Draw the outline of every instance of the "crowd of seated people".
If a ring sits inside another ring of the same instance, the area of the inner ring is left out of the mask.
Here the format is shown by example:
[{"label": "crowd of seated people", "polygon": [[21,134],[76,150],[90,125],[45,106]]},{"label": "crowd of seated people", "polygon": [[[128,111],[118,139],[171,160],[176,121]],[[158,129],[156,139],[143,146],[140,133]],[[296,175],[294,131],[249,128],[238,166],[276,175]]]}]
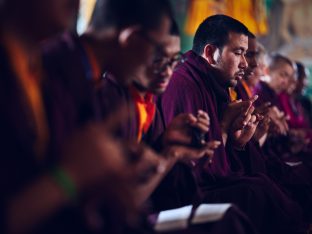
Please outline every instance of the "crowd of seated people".
[{"label": "crowd of seated people", "polygon": [[79,0],[2,0],[0,4],[0,109],[1,143],[0,172],[0,233],[123,233],[190,233],[225,234],[229,233],[252,234],[307,233],[312,222],[312,181],[310,156],[312,152],[311,107],[309,100],[302,94],[308,74],[303,64],[280,55],[268,55],[255,36],[240,22],[226,15],[208,16],[199,26],[194,37],[193,48],[181,54],[179,30],[170,3],[166,0],[97,0],[88,28],[81,36],[73,30],[79,7]]}]

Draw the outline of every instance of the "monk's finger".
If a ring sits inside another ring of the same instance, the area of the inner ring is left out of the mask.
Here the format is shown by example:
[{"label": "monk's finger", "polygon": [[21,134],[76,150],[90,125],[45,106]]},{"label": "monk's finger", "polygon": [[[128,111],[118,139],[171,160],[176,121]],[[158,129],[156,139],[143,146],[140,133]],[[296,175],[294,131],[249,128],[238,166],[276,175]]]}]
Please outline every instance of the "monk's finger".
[{"label": "monk's finger", "polygon": [[221,141],[210,141],[206,144],[207,146],[207,147],[211,149],[215,149],[219,147],[221,143]]},{"label": "monk's finger", "polygon": [[253,103],[258,99],[258,95],[255,95],[248,100],[251,101]]},{"label": "monk's finger", "polygon": [[197,121],[197,122],[191,125],[192,126],[200,131],[205,133],[209,131],[209,125],[208,125],[205,123],[201,123]]},{"label": "monk's finger", "polygon": [[192,124],[196,122],[197,120],[197,119],[193,114],[189,113],[184,113],[186,114],[180,114],[181,116],[181,120],[183,123]]},{"label": "monk's finger", "polygon": [[256,122],[257,120],[257,116],[255,115],[251,115],[250,121],[248,121],[252,124]]},{"label": "monk's finger", "polygon": [[209,120],[210,119],[208,113],[202,110],[198,110],[197,117],[198,118],[203,118]]},{"label": "monk's finger", "polygon": [[245,117],[246,116],[253,113],[255,109],[256,108],[252,105],[251,104],[245,113]]},{"label": "monk's finger", "polygon": [[212,160],[212,158],[214,155],[214,150],[206,150],[204,155],[202,156],[209,157],[209,160]]},{"label": "monk's finger", "polygon": [[208,114],[204,112],[205,113],[199,114],[197,116],[197,121],[203,124],[206,124],[208,127],[210,124],[210,120]]}]

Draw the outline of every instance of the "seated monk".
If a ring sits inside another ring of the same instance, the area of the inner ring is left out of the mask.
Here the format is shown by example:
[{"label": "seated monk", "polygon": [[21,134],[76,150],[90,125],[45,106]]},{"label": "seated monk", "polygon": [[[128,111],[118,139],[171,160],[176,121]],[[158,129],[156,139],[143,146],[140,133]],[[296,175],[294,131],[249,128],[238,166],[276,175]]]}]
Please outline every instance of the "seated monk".
[{"label": "seated monk", "polygon": [[[210,130],[205,140],[218,140],[223,143],[216,149],[212,165],[207,158],[198,159],[194,169],[198,183],[201,187],[206,202],[232,202],[245,212],[257,228],[263,233],[275,233],[284,232],[293,233],[305,229],[305,224],[301,223],[301,210],[298,205],[287,196],[273,181],[263,174],[251,175],[246,174],[245,166],[248,161],[244,147],[252,137],[260,120],[254,112],[253,102],[256,98],[244,101],[230,103],[228,88],[234,87],[243,76],[247,63],[244,55],[248,47],[248,29],[235,19],[222,15],[216,15],[207,18],[199,27],[194,37],[193,49],[185,54],[186,61],[178,66],[173,75],[166,91],[161,97],[161,109],[167,126],[174,117],[181,113],[196,113],[200,109],[208,113],[210,118]],[[285,227],[286,222],[289,226]],[[268,208],[271,212],[267,212]]]},{"label": "seated monk", "polygon": [[[187,114],[181,114],[175,118],[165,131],[164,124],[161,118],[161,114],[154,104],[154,96],[164,92],[169,82],[173,70],[176,64],[181,60],[180,51],[180,41],[177,29],[177,25],[173,24],[170,35],[165,46],[161,52],[155,57],[154,62],[147,67],[145,76],[135,75],[133,84],[129,87],[122,84],[111,74],[106,73],[102,87],[98,91],[105,114],[108,115],[112,112],[119,106],[127,106],[128,114],[128,121],[122,124],[118,136],[124,139],[135,141],[142,141],[146,144],[153,145],[156,150],[161,154],[158,158],[163,161],[162,164],[164,171],[153,177],[146,185],[138,189],[144,198],[142,201],[148,198],[152,192],[156,189],[152,196],[153,210],[158,211],[180,207],[193,203],[198,204],[198,189],[189,166],[193,163],[192,161],[202,157],[212,157],[213,151],[219,144],[218,142],[202,143],[198,140],[196,144],[200,144],[201,148],[193,148],[191,147],[195,140],[192,136],[192,132],[197,128],[196,132],[204,134],[208,131],[209,123],[209,119],[206,113],[202,111],[198,111],[197,115]],[[228,233],[231,229],[241,233],[253,231],[249,222],[239,214],[237,208],[232,207],[226,214],[222,220],[201,226],[188,227],[185,232],[197,233],[198,231],[208,233]],[[236,223],[234,228],[228,223],[232,222]]]}]

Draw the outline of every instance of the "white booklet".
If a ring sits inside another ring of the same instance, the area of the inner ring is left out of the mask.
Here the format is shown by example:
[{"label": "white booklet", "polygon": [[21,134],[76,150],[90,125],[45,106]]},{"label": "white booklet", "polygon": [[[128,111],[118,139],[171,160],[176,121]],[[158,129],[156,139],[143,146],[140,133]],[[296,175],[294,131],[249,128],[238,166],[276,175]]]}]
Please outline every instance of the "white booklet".
[{"label": "white booklet", "polygon": [[154,228],[157,232],[161,232],[177,230],[181,230],[187,228],[188,224],[188,221],[191,215],[193,205],[189,205],[180,208],[163,211],[160,212],[158,216],[156,224]]},{"label": "white booklet", "polygon": [[224,203],[220,204],[202,204],[197,208],[191,221],[192,224],[200,224],[208,222],[212,222],[217,221],[223,218],[224,215],[231,206],[231,204],[229,203]]},{"label": "white booklet", "polygon": [[302,164],[302,161],[299,161],[295,162],[285,162],[286,164],[292,167],[294,167],[298,166]]}]

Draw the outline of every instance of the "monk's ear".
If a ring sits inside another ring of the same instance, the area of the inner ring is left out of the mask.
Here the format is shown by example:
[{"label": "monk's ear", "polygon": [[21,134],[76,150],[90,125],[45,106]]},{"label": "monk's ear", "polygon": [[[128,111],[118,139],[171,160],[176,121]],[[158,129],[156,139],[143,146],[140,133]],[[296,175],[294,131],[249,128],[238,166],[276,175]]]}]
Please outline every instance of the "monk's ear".
[{"label": "monk's ear", "polygon": [[118,40],[120,45],[123,47],[127,46],[133,42],[134,42],[138,35],[139,30],[140,32],[140,27],[138,26],[130,26],[132,27],[127,27],[119,31]]},{"label": "monk's ear", "polygon": [[217,62],[220,56],[220,51],[216,46],[209,44],[208,44],[204,47],[203,56],[206,59],[210,65],[215,65]]}]

